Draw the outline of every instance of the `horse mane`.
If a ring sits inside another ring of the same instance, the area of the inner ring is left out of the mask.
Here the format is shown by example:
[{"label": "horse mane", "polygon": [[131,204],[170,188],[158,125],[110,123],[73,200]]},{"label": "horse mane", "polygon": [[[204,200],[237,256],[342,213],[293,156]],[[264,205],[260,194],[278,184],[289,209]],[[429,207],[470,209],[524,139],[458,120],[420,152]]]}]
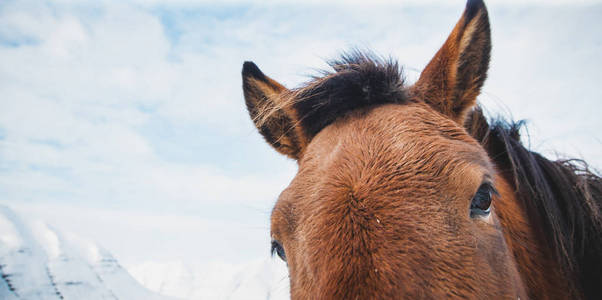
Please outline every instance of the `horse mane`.
[{"label": "horse mane", "polygon": [[304,129],[307,136],[314,136],[322,129],[331,123],[337,118],[354,109],[371,105],[389,103],[403,103],[407,98],[403,88],[404,82],[404,77],[401,69],[396,61],[390,58],[381,58],[370,52],[364,52],[354,49],[342,54],[339,59],[328,61],[329,66],[335,71],[321,71],[321,76],[314,76],[313,80],[297,91],[295,96],[297,100],[293,105],[299,116]]},{"label": "horse mane", "polygon": [[332,70],[318,70],[320,76],[312,76],[310,81],[299,87],[274,95],[272,101],[277,105],[265,107],[263,111],[259,111],[256,120],[258,126],[262,126],[272,117],[276,116],[281,109],[292,108],[307,137],[311,138],[339,117],[353,110],[363,107],[387,103],[403,103],[408,99],[404,86],[405,79],[402,71],[397,62],[391,58],[385,58],[377,56],[371,52],[352,49],[351,51],[343,52],[338,59],[327,61]]},{"label": "horse mane", "polygon": [[521,143],[519,131],[525,122],[509,122],[502,119],[495,120],[490,123],[485,118],[481,109],[477,107],[470,114],[465,124],[467,131],[482,144],[500,171],[514,186],[517,197],[523,204],[530,219],[535,219],[540,224],[533,224],[544,238],[557,260],[561,262],[562,272],[574,276],[586,299],[598,298],[602,291],[602,179],[588,168],[587,164],[581,160],[566,160],[552,161],[535,152],[529,150]]}]

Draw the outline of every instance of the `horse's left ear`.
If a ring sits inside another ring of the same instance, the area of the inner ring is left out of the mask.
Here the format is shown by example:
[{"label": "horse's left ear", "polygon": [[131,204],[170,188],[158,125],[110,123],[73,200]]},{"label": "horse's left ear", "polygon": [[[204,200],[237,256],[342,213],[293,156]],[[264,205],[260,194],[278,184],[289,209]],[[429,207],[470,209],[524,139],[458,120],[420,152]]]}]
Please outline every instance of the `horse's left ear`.
[{"label": "horse's left ear", "polygon": [[474,105],[486,78],[490,59],[491,45],[490,28],[487,10],[482,0],[468,0],[465,11],[441,49],[436,54],[423,71],[418,81],[411,89],[413,96],[429,104],[435,109],[462,125],[469,109]]}]

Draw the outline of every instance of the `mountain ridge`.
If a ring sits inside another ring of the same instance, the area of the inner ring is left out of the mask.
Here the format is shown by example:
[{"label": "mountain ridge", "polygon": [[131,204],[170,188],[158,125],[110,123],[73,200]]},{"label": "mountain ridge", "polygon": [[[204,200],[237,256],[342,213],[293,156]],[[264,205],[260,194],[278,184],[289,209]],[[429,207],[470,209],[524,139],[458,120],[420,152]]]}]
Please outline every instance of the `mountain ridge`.
[{"label": "mountain ridge", "polygon": [[71,235],[64,235],[43,222],[25,220],[4,205],[0,205],[0,298],[8,300],[19,299],[43,300],[66,299],[130,299],[167,300],[172,298],[153,293],[138,283],[118,262],[109,252],[96,244]]}]

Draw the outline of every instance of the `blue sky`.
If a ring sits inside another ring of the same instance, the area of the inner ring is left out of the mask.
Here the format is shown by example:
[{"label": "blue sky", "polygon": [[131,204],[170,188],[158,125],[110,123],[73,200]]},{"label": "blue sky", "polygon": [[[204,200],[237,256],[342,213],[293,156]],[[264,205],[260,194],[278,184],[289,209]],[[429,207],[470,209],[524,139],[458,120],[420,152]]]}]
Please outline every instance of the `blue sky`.
[{"label": "blue sky", "polygon": [[[463,1],[379,1],[372,5],[359,1],[329,3],[272,1],[260,4],[248,1],[217,4],[205,1],[93,1],[1,1],[0,6],[0,198],[0,202],[69,231],[98,240],[127,265],[151,260],[222,261],[237,263],[268,254],[269,212],[279,192],[286,186],[296,171],[295,163],[275,153],[263,142],[248,118],[242,97],[240,73],[243,60],[253,60],[269,75],[294,88],[339,52],[355,45],[398,58],[413,81],[444,40],[463,10]],[[491,114],[528,120],[531,147],[551,157],[583,157],[595,167],[602,168],[602,90],[599,84],[602,73],[602,6],[599,1],[489,1],[494,44],[490,76],[480,100]]]}]

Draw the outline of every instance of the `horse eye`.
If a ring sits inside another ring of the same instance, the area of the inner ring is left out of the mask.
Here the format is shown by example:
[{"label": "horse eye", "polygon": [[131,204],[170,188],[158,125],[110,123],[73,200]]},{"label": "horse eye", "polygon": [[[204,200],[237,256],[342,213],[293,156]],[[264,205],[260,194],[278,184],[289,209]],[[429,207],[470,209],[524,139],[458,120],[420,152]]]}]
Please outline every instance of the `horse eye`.
[{"label": "horse eye", "polygon": [[277,254],[285,263],[286,261],[286,257],[284,249],[280,243],[280,242],[276,240],[272,240],[271,245],[271,251],[272,255]]},{"label": "horse eye", "polygon": [[483,217],[487,217],[490,213],[490,209],[492,198],[492,194],[497,194],[494,188],[488,183],[485,183],[481,185],[471,201],[470,210],[470,217],[472,218]]}]

